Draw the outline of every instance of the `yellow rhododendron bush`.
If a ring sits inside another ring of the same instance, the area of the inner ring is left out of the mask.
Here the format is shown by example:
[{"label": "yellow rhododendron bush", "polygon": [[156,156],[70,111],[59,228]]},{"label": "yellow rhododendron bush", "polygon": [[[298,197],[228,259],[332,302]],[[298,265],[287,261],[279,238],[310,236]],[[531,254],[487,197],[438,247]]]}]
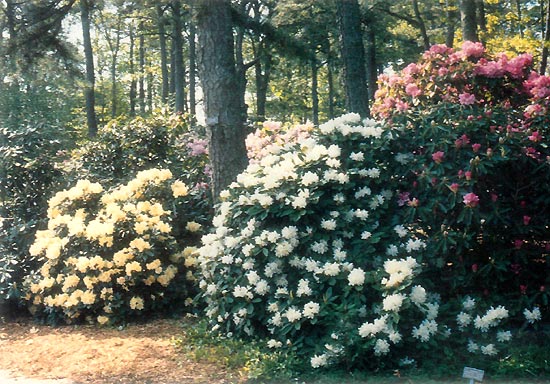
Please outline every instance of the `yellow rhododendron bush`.
[{"label": "yellow rhododendron bush", "polygon": [[[30,277],[26,283],[26,297],[34,314],[51,323],[62,321],[69,323],[77,321],[97,322],[101,324],[121,322],[127,318],[153,310],[159,310],[173,304],[178,300],[189,302],[192,288],[195,242],[199,240],[201,225],[192,221],[185,222],[182,212],[186,207],[187,187],[182,181],[174,180],[169,170],[152,169],[139,172],[135,178],[126,184],[107,191],[99,184],[82,179],[72,188],[57,193],[49,202],[47,229],[37,231],[35,240],[30,249],[30,253],[42,262],[38,275]],[[185,244],[177,243],[175,233],[178,239],[185,239]]]}]

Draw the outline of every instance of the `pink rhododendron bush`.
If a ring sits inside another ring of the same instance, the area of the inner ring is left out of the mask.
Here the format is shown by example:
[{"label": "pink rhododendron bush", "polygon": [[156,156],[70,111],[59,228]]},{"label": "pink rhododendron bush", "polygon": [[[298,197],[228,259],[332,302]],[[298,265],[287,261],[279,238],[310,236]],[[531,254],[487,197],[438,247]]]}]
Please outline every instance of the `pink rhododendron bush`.
[{"label": "pink rhododendron bush", "polygon": [[[408,223],[402,214],[401,176],[393,171],[401,167],[401,156],[390,149],[395,145],[401,145],[402,129],[384,126],[372,121],[361,121],[358,115],[350,114],[312,129],[309,138],[285,145],[253,162],[221,196],[212,233],[203,237],[203,245],[199,251],[201,297],[206,303],[206,315],[213,330],[228,336],[264,339],[268,348],[293,351],[315,368],[334,364],[375,368],[412,364],[429,350],[446,345],[455,353],[460,347],[465,353],[494,356],[513,335],[505,325],[511,315],[506,307],[489,303],[473,295],[461,297],[451,302],[442,297],[439,287],[430,284],[427,248],[430,240],[415,221]],[[534,318],[541,314],[535,311]]]},{"label": "pink rhododendron bush", "polygon": [[438,44],[426,52],[418,63],[409,64],[402,72],[382,76],[373,111],[376,117],[384,119],[391,128],[398,131],[388,150],[387,156],[394,156],[399,164],[394,172],[400,177],[394,185],[398,190],[401,220],[420,229],[427,238],[427,248],[421,262],[426,265],[432,281],[447,297],[467,294],[479,297],[486,301],[506,303],[516,314],[524,306],[538,306],[545,317],[548,313],[548,288],[550,280],[550,249],[549,210],[550,150],[548,146],[549,128],[550,78],[533,72],[532,57],[526,54],[509,59],[505,54],[490,56],[481,44],[467,42],[457,51]]},{"label": "pink rhododendron bush", "polygon": [[[63,321],[69,323],[80,321],[97,322],[101,324],[122,322],[129,318],[154,310],[160,310],[177,301],[181,304],[193,293],[192,268],[195,263],[193,254],[202,226],[192,221],[181,223],[186,207],[187,186],[182,182],[174,179],[170,170],[152,169],[139,172],[129,183],[105,191],[101,184],[83,180],[78,181],[74,187],[57,193],[49,202],[47,228],[38,232],[29,252],[41,262],[39,273],[28,279],[26,287],[26,299],[35,315],[52,323]],[[174,236],[175,226],[184,226],[177,233],[185,238],[185,245]]]}]

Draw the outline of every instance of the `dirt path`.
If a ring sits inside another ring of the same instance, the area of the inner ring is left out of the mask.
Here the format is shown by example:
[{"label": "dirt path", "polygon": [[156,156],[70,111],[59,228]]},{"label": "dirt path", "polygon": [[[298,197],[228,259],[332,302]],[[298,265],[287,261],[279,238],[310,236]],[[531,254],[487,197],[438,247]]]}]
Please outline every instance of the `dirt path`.
[{"label": "dirt path", "polygon": [[[39,384],[167,384],[192,383],[231,383],[240,381],[232,377],[225,369],[208,364],[201,364],[193,361],[173,346],[171,338],[183,335],[182,321],[173,320],[158,320],[146,324],[132,325],[122,329],[102,328],[91,326],[66,326],[58,327],[38,326],[27,321],[0,324],[0,383]],[[22,376],[31,379],[65,379],[64,381],[52,382],[22,381]],[[8,371],[12,378],[8,379]]]}]

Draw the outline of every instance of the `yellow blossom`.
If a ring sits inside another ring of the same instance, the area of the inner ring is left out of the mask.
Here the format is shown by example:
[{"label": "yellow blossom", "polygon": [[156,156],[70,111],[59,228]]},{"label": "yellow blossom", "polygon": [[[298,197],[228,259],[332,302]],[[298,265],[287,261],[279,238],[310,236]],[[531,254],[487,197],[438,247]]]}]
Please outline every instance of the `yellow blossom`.
[{"label": "yellow blossom", "polygon": [[66,292],[71,288],[77,287],[80,282],[80,278],[76,275],[68,275],[64,280],[64,281],[62,289],[63,292]]},{"label": "yellow blossom", "polygon": [[134,224],[134,229],[136,233],[140,235],[144,233],[145,233],[149,226],[147,222],[143,221],[139,221]]},{"label": "yellow blossom", "polygon": [[156,226],[157,230],[162,233],[170,233],[171,229],[171,226],[167,223],[160,221]]},{"label": "yellow blossom", "polygon": [[187,195],[188,193],[188,188],[185,183],[179,180],[176,180],[171,186],[173,197],[177,198],[178,197],[182,197]]},{"label": "yellow blossom", "polygon": [[152,275],[150,276],[142,282],[146,285],[149,286],[153,284],[156,280],[155,276]]},{"label": "yellow blossom", "polygon": [[133,240],[132,240],[129,245],[133,248],[138,250],[138,251],[142,252],[147,249],[151,249],[151,245],[146,241],[141,238],[137,238]]},{"label": "yellow blossom", "polygon": [[86,305],[91,305],[95,303],[96,299],[96,295],[91,291],[86,291],[82,293],[81,298],[81,302]]},{"label": "yellow blossom", "polygon": [[201,230],[202,226],[200,223],[197,223],[193,221],[187,222],[186,229],[191,232],[196,232]]},{"label": "yellow blossom", "polygon": [[131,299],[129,303],[131,309],[136,310],[143,310],[144,308],[144,302],[142,298],[136,296]]},{"label": "yellow blossom", "polygon": [[97,317],[97,321],[100,325],[104,325],[108,323],[109,322],[109,318],[107,316],[103,316],[101,315]]},{"label": "yellow blossom", "polygon": [[161,261],[158,259],[156,259],[151,262],[146,264],[146,268],[149,270],[154,270],[160,267],[161,265]]},{"label": "yellow blossom", "polygon": [[134,261],[135,262],[128,263],[125,268],[126,270],[126,274],[127,276],[131,276],[132,272],[140,272],[142,271],[142,267],[141,266],[138,262]]}]

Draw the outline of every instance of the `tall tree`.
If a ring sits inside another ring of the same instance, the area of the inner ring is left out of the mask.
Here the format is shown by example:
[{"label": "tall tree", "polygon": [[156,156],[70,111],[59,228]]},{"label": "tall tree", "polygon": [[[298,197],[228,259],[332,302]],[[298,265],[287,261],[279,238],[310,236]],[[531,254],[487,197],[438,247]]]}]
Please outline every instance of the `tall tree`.
[{"label": "tall tree", "polygon": [[231,11],[231,5],[229,0],[198,0],[196,17],[200,49],[198,51],[200,77],[204,94],[204,105],[209,138],[209,150],[212,169],[212,188],[213,196],[217,199],[221,191],[228,186],[247,165],[247,154],[245,144],[245,134],[244,124],[246,117],[246,112],[242,108],[239,97],[235,97],[239,91],[235,63]]},{"label": "tall tree", "polygon": [[196,30],[194,21],[190,19],[189,26],[189,34],[188,38],[189,48],[189,111],[193,120],[196,118],[196,71],[197,73],[196,64]]},{"label": "tall tree", "polygon": [[184,95],[185,87],[185,75],[183,53],[183,36],[182,13],[182,6],[181,1],[177,0],[172,0],[173,24],[173,29],[172,33],[173,45],[173,66],[172,70],[174,73],[175,107],[175,112],[183,113],[185,106],[185,99]]},{"label": "tall tree", "polygon": [[86,66],[86,82],[85,89],[86,109],[88,133],[89,137],[95,137],[98,131],[97,120],[95,109],[95,77],[93,51],[92,46],[90,32],[90,16],[91,4],[89,0],[80,0],[80,11],[82,27],[85,58]]},{"label": "tall tree", "polygon": [[543,12],[545,23],[542,46],[541,60],[539,73],[542,75],[546,74],[546,68],[547,70],[549,52],[550,38],[550,0],[543,2],[543,4],[546,3],[545,12]]},{"label": "tall tree", "polygon": [[368,91],[366,82],[365,63],[365,57],[361,24],[361,14],[359,4],[357,0],[337,0],[337,8],[341,34],[342,57],[344,64],[344,71],[347,109],[351,112],[359,113],[363,117],[370,115],[368,101]]},{"label": "tall tree", "polygon": [[460,9],[461,23],[464,41],[469,41],[478,42],[477,24],[476,5],[476,0],[460,0]]},{"label": "tall tree", "polygon": [[161,93],[161,100],[163,104],[166,104],[168,99],[169,93],[169,79],[167,59],[166,37],[166,33],[165,26],[166,20],[164,14],[164,8],[162,4],[158,3],[156,4],[157,20],[157,25],[159,37],[160,54],[161,64],[161,82],[162,86]]}]

